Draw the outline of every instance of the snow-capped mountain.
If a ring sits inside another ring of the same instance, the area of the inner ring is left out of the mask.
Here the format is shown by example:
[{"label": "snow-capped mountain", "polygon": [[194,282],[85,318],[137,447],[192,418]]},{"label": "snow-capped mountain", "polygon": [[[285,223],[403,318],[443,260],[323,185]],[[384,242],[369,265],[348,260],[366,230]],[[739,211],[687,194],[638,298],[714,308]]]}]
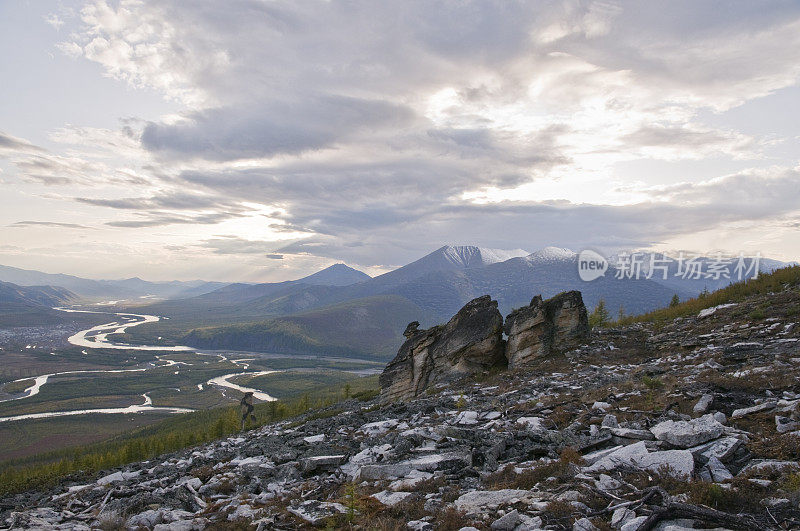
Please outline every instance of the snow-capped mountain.
[{"label": "snow-capped mountain", "polygon": [[577,258],[577,254],[570,249],[551,246],[549,246],[532,253],[525,258],[532,262],[548,262],[571,261]]}]

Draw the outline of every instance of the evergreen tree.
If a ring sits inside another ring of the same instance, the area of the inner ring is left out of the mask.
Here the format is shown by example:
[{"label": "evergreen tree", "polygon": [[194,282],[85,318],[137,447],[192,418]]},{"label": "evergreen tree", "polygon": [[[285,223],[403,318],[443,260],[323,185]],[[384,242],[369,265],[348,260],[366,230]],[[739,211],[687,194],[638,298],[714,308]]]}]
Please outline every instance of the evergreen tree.
[{"label": "evergreen tree", "polygon": [[610,315],[606,307],[604,299],[600,299],[592,313],[589,316],[589,324],[591,328],[605,326],[610,320]]},{"label": "evergreen tree", "polygon": [[678,305],[680,302],[680,300],[678,294],[674,294],[671,300],[669,305],[670,307],[674,307]]}]

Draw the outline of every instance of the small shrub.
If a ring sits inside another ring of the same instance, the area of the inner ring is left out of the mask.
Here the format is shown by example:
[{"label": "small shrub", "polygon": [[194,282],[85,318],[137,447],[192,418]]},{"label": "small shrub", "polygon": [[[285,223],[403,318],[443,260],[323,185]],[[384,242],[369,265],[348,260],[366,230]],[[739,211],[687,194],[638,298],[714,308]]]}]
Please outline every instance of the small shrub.
[{"label": "small shrub", "polygon": [[800,437],[788,434],[784,434],[753,441],[748,444],[750,451],[757,457],[769,459],[786,460],[800,460]]},{"label": "small shrub", "polygon": [[651,377],[646,375],[642,377],[642,382],[648,390],[653,391],[660,389],[664,387],[664,385],[662,381],[656,377]]},{"label": "small shrub", "polygon": [[437,514],[437,530],[448,531],[457,531],[463,527],[467,527],[471,522],[465,517],[464,513],[457,511],[454,507],[449,507],[445,510]]},{"label": "small shrub", "polygon": [[573,464],[581,466],[585,463],[583,458],[581,454],[575,449],[571,447],[565,447],[560,454],[560,462],[566,464]]},{"label": "small shrub", "polygon": [[546,518],[562,522],[566,520],[570,520],[572,515],[575,511],[575,509],[569,502],[557,500],[548,502],[545,511]]},{"label": "small shrub", "polygon": [[363,402],[369,401],[376,397],[380,394],[380,389],[371,389],[357,392],[352,394],[352,398],[356,399]]},{"label": "small shrub", "polygon": [[766,316],[764,310],[763,310],[759,308],[752,311],[749,315],[751,319],[756,320],[763,320]]}]

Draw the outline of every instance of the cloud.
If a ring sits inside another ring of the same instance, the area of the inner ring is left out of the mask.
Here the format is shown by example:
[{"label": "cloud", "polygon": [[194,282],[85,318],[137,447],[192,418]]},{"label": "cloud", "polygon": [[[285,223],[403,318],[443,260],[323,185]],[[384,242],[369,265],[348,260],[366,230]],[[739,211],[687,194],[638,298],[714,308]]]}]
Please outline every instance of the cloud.
[{"label": "cloud", "polygon": [[211,196],[194,194],[183,192],[163,192],[141,197],[106,199],[79,197],[75,198],[75,201],[86,204],[124,210],[154,210],[158,209],[175,210],[193,210],[223,207],[231,209],[244,210],[240,207],[235,207]]},{"label": "cloud", "polygon": [[262,255],[270,259],[274,259],[278,260],[283,259],[283,255],[273,253],[275,244],[272,242],[248,240],[237,236],[228,235],[205,240],[197,244],[202,248],[210,250],[215,254],[228,255]]},{"label": "cloud", "polygon": [[151,212],[146,213],[136,213],[138,219],[118,220],[107,222],[104,224],[110,227],[123,228],[136,228],[153,227],[177,224],[186,224],[209,225],[217,224],[224,221],[240,217],[240,214],[227,212],[213,212],[185,215],[176,215],[167,213]]},{"label": "cloud", "polygon": [[308,97],[301,100],[274,101],[256,106],[217,108],[194,113],[177,124],[147,124],[142,135],[143,147],[155,152],[220,160],[243,158],[270,157],[280,154],[295,154],[327,147],[352,137],[358,133],[367,133],[371,130],[388,127],[401,128],[410,124],[414,113],[408,108],[386,102],[336,96]]},{"label": "cloud", "polygon": [[[766,137],[733,118],[736,109],[798,84],[800,65],[794,52],[800,45],[800,7],[792,4],[733,4],[722,12],[713,4],[679,1],[664,5],[628,1],[459,2],[391,1],[269,2],[152,0],[112,2],[93,0],[80,12],[82,26],[59,45],[64,53],[99,63],[106,75],[140,89],[152,89],[179,104],[181,112],[157,118],[127,120],[116,130],[66,126],[50,133],[50,139],[70,149],[51,154],[13,137],[0,145],[27,182],[81,186],[78,204],[122,212],[127,218],[108,221],[107,226],[136,228],[175,224],[207,226],[198,245],[212,254],[273,258],[307,254],[365,264],[400,264],[448,241],[534,249],[543,245],[644,247],[682,234],[727,223],[796,217],[797,151],[776,159],[771,142],[781,142],[781,131]],[[264,227],[226,237],[210,237],[213,225],[247,216],[263,219]],[[621,168],[630,162],[658,163],[659,173],[625,174]],[[276,241],[261,241],[262,229],[270,230]],[[247,204],[256,204],[271,215],[254,213]],[[103,194],[84,188],[103,186]]]},{"label": "cloud", "polygon": [[70,223],[24,220],[26,221],[21,221],[10,224],[9,227],[34,227],[39,226],[57,228],[84,229],[93,229],[93,228],[85,225]]},{"label": "cloud", "polygon": [[11,136],[0,131],[0,157],[7,156],[11,154],[16,154],[39,153],[46,152],[43,148],[39,147],[24,139]]}]

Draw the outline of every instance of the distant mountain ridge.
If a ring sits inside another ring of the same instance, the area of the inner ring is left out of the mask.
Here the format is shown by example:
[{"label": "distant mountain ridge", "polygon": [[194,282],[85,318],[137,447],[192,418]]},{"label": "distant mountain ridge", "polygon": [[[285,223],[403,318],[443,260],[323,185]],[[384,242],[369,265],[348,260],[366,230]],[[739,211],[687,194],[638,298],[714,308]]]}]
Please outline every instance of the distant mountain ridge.
[{"label": "distant mountain ridge", "polygon": [[80,299],[77,295],[61,287],[47,286],[21,286],[11,283],[0,281],[0,327],[32,326],[60,324],[65,322],[74,321],[77,314],[69,314],[52,309],[53,307],[71,304]]},{"label": "distant mountain ridge", "polygon": [[9,303],[37,306],[43,306],[49,308],[56,306],[70,303],[78,299],[78,296],[68,290],[60,287],[48,286],[21,286],[11,283],[0,281],[0,303],[11,304]]},{"label": "distant mountain ridge", "polygon": [[[197,316],[203,316],[203,330],[173,340],[204,348],[216,345],[245,350],[278,349],[295,352],[304,344],[312,352],[324,351],[328,347],[339,354],[349,346],[342,339],[341,333],[350,333],[350,355],[390,356],[402,341],[402,328],[380,308],[381,304],[406,302],[405,308],[416,308],[415,312],[403,311],[426,326],[442,322],[473,298],[487,294],[498,300],[500,311],[505,315],[515,308],[527,305],[535,294],[550,297],[562,291],[580,289],[590,309],[602,298],[613,313],[621,308],[628,314],[641,313],[667,304],[677,290],[651,280],[616,279],[613,270],[594,282],[582,282],[578,276],[576,252],[552,246],[529,254],[524,250],[502,251],[471,246],[454,246],[446,245],[402,267],[378,276],[345,286],[309,284],[303,280],[254,285],[234,284],[196,298],[164,302],[148,307],[151,312],[171,316],[170,325],[152,325],[159,335],[169,337],[169,329],[181,322],[200,324]],[[353,326],[351,317],[360,306],[364,318],[372,321],[373,330],[380,329],[381,340],[363,340],[363,326]],[[286,325],[300,315],[326,316],[304,320],[303,330]],[[681,299],[691,296],[690,291],[678,290]]]},{"label": "distant mountain ridge", "polygon": [[56,286],[66,289],[83,298],[96,300],[103,299],[129,299],[150,296],[162,298],[191,297],[214,290],[227,284],[222,282],[209,282],[200,280],[192,281],[174,281],[156,282],[146,281],[136,277],[127,279],[111,280],[93,280],[65,274],[53,274],[0,265],[0,281],[10,282],[22,286]]}]

